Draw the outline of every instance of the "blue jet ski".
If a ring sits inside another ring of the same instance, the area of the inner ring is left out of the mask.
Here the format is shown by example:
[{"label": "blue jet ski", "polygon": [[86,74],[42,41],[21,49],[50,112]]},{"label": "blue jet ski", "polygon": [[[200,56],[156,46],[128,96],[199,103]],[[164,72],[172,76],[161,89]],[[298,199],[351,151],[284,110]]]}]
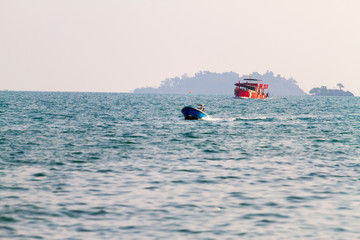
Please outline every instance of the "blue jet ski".
[{"label": "blue jet ski", "polygon": [[204,112],[204,107],[202,104],[198,104],[197,107],[193,106],[194,105],[185,106],[181,111],[183,114],[186,120],[198,120],[209,116]]}]

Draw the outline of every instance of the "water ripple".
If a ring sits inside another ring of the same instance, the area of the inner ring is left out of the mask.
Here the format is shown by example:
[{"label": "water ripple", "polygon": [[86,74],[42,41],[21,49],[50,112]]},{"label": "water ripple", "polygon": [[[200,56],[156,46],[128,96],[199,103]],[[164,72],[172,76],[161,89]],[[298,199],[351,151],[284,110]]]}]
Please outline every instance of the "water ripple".
[{"label": "water ripple", "polygon": [[194,101],[205,103],[211,117],[205,121],[185,121],[180,111],[183,106],[190,103],[187,95],[166,95],[86,93],[9,92],[0,92],[0,239],[7,239],[258,239],[357,239],[360,234],[358,210],[360,174],[360,98],[311,98],[270,98],[265,101],[241,101],[224,96],[194,96]]}]

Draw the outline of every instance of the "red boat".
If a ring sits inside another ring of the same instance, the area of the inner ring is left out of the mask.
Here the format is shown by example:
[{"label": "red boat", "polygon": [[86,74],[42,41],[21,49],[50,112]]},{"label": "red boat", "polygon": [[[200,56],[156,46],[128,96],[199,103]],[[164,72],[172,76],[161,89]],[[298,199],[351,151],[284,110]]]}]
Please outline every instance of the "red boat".
[{"label": "red boat", "polygon": [[236,86],[234,90],[235,98],[247,98],[264,99],[268,97],[268,93],[265,93],[264,89],[268,89],[268,84],[263,84],[261,80],[249,78],[248,79],[244,79],[243,82],[236,83],[235,86]]}]

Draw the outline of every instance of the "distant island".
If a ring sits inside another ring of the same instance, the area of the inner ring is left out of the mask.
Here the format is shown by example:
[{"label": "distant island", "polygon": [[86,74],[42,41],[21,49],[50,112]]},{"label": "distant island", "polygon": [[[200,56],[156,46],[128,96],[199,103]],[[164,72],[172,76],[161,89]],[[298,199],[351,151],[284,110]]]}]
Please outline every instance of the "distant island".
[{"label": "distant island", "polygon": [[327,87],[325,86],[318,87],[311,89],[309,93],[310,93],[311,96],[354,96],[354,94],[348,91],[345,91],[341,89],[344,88],[343,84],[339,83],[336,85],[340,88],[338,89],[327,89]]},{"label": "distant island", "polygon": [[[186,74],[181,77],[178,77],[165,79],[158,88],[148,87],[142,88],[138,88],[133,91],[135,93],[149,93],[172,94],[182,94],[187,93],[190,91],[195,94],[205,94],[234,95],[234,84],[246,78],[249,78],[249,75],[244,75],[240,77],[238,73],[232,72],[217,73],[206,71],[201,71],[190,77]],[[279,74],[275,76],[273,72],[268,71],[264,74],[260,74],[256,72],[252,73],[250,77],[262,80],[264,84],[269,84],[269,88],[268,91],[271,96],[303,96],[307,95],[297,84],[297,82],[292,78],[287,79],[279,75]]]}]

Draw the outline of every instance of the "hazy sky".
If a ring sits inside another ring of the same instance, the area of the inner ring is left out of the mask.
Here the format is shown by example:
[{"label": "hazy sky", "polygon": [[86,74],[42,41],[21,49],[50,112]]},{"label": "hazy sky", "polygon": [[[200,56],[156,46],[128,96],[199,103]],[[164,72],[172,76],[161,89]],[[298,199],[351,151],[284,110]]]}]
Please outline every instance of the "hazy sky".
[{"label": "hazy sky", "polygon": [[207,0],[34,0],[0,0],[0,89],[20,90],[79,91],[91,91],[128,92],[138,87],[159,86],[162,80],[186,74],[191,75],[202,70],[217,72],[233,71],[241,75],[256,71],[262,73],[270,70],[287,78],[293,77],[304,91],[308,91],[313,87],[324,85],[334,89],[340,81],[349,90],[360,96],[360,1],[356,0]]}]

